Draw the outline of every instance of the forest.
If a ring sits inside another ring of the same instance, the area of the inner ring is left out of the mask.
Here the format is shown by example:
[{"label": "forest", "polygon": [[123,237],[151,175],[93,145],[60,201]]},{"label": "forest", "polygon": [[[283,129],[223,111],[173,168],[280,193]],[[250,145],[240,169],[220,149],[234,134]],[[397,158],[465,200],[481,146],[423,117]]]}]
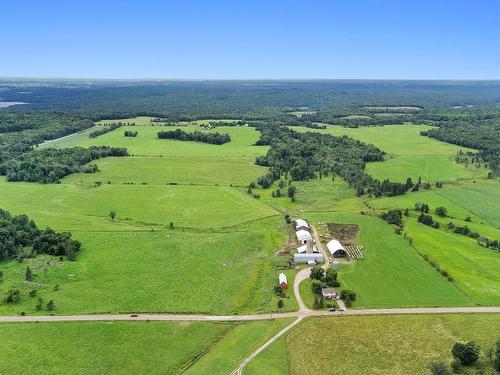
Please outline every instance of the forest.
[{"label": "forest", "polygon": [[383,161],[384,152],[373,146],[345,136],[340,137],[312,132],[300,133],[279,124],[261,122],[255,126],[263,134],[256,145],[269,145],[271,148],[265,156],[261,156],[256,159],[256,164],[270,167],[270,172],[265,176],[259,177],[258,183],[265,188],[270,187],[274,181],[280,179],[282,175],[293,180],[299,181],[317,177],[321,178],[331,175],[338,175],[345,179],[351,187],[355,188],[358,195],[371,194],[378,197],[383,195],[391,196],[404,194],[410,187],[402,183],[385,180],[381,182],[373,178],[364,171],[366,162]]},{"label": "forest", "polygon": [[47,149],[31,151],[20,156],[3,164],[0,173],[6,175],[8,181],[20,181],[50,183],[56,183],[63,177],[70,174],[79,172],[92,173],[98,170],[95,164],[87,164],[92,161],[109,156],[125,156],[129,154],[125,148],[116,148],[105,146],[92,146],[87,149],[80,147],[61,149]]},{"label": "forest", "polygon": [[66,232],[59,233],[49,228],[42,230],[38,228],[34,221],[29,219],[27,215],[12,215],[7,211],[0,209],[0,261],[10,259],[20,259],[32,257],[38,254],[47,254],[57,256],[67,256],[69,260],[74,260],[76,254],[80,249],[81,245],[79,241],[71,239],[71,234]]}]

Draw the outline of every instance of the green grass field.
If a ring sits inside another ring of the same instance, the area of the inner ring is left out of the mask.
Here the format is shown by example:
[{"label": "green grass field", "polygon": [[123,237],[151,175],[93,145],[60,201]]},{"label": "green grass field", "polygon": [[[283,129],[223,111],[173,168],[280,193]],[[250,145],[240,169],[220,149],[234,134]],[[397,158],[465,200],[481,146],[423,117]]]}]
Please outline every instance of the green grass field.
[{"label": "green grass field", "polygon": [[11,374],[35,373],[40,374],[99,374],[110,373],[119,374],[142,373],[177,373],[183,368],[187,367],[233,328],[231,324],[210,323],[138,322],[86,322],[84,323],[49,323],[5,324],[0,325],[0,334],[4,338],[9,336],[9,340],[0,340],[0,373]]},{"label": "green grass field", "polygon": [[90,322],[5,324],[0,325],[0,335],[10,340],[0,340],[0,373],[17,374],[32,372],[39,374],[97,374],[110,373],[119,374],[142,373],[178,373],[201,374],[230,373],[252,351],[256,349],[270,337],[291,322],[289,319],[240,323],[181,322]]},{"label": "green grass field", "polygon": [[[482,350],[480,365],[485,367],[485,374],[494,374],[484,354],[495,344],[500,330],[500,314],[473,315],[461,314],[462,315],[379,316],[328,318],[315,318],[304,321],[287,335],[286,344],[290,374],[314,374],[327,372],[333,374],[430,374],[429,366],[432,362],[441,361],[448,363],[452,361],[451,349],[455,341],[464,340],[473,340],[479,344]],[[283,357],[283,348],[273,348],[278,342],[262,353],[261,364],[265,365],[266,352],[271,351]],[[479,373],[477,369],[473,369],[470,373]],[[260,366],[257,358],[255,365]]]},{"label": "green grass field", "polygon": [[[210,130],[210,132],[228,133],[231,137],[231,141],[222,145],[215,145],[197,142],[186,142],[157,138],[157,133],[161,131],[178,129],[175,127],[153,126],[124,126],[94,138],[78,137],[79,141],[75,146],[89,147],[93,145],[100,146],[126,147],[131,155],[136,156],[194,156],[207,157],[230,156],[247,156],[249,157],[264,154],[268,151],[268,146],[254,146],[255,142],[259,139],[260,133],[253,128],[239,127],[220,127]],[[180,127],[183,131],[190,131],[201,130],[200,126],[194,125]],[[139,132],[137,137],[126,137],[122,134],[127,130]],[[61,140],[64,148],[70,140],[66,138]],[[51,147],[58,147],[57,142],[53,142]]]},{"label": "green grass field", "polygon": [[357,224],[361,227],[356,240],[364,247],[364,259],[342,264],[339,271],[339,279],[342,288],[354,290],[357,294],[357,302],[353,305],[360,308],[418,306],[463,306],[472,304],[470,298],[463,293],[427,264],[417,252],[413,250],[406,240],[394,234],[392,227],[380,219],[364,215],[340,212],[324,213],[307,212],[307,217],[313,222],[332,223],[346,223]]},{"label": "green grass field", "polygon": [[[47,185],[24,183],[3,183],[1,185],[0,207],[9,210],[13,213],[28,213],[41,227],[50,226],[58,230],[84,231],[93,230],[122,230],[134,227],[145,228],[168,225],[171,221],[177,226],[211,228],[232,225],[278,214],[275,210],[255,199],[230,187],[175,185],[110,185],[94,186],[69,184]],[[115,224],[109,220],[108,215],[111,210],[116,210],[117,218]],[[227,207],[232,207],[228,215]]]},{"label": "green grass field", "polygon": [[[35,307],[39,296],[46,302],[53,298],[56,304],[55,314],[69,314],[107,312],[191,312],[217,314],[227,314],[270,311],[278,309],[271,289],[277,282],[278,271],[275,265],[281,261],[274,254],[284,240],[281,219],[271,218],[224,229],[205,230],[195,229],[191,230],[125,231],[75,232],[74,236],[82,242],[82,249],[75,262],[54,260],[47,266],[48,256],[19,263],[11,261],[4,264],[4,280],[0,285],[1,295],[11,286],[18,288],[22,291],[21,303],[13,305],[0,304],[0,313],[15,314],[23,311],[28,314],[36,314]],[[24,274],[27,264],[34,268],[35,283],[24,283]],[[285,310],[295,310],[297,306],[293,296],[285,302]],[[38,289],[37,296],[32,298],[27,295],[31,289]],[[59,290],[54,290],[55,285],[60,285]],[[45,309],[38,314],[46,314]]]},{"label": "green grass field", "polygon": [[281,319],[272,321],[252,322],[244,323],[240,324],[215,345],[198,361],[185,373],[189,374],[228,374],[237,367],[246,357],[269,339],[280,330],[293,321],[295,319]]},{"label": "green grass field", "polygon": [[337,136],[345,135],[376,146],[387,153],[389,158],[383,162],[368,163],[365,170],[373,176],[381,180],[387,178],[391,180],[404,182],[410,176],[415,182],[420,175],[424,181],[445,181],[484,177],[488,174],[485,168],[478,169],[472,166],[466,167],[454,162],[454,157],[458,150],[470,150],[420,135],[420,131],[431,128],[425,125],[394,125],[379,127],[346,128],[338,126],[326,125],[327,129],[313,129],[297,127],[292,128],[298,131],[316,131]]},{"label": "green grass field", "polygon": [[257,177],[267,173],[267,168],[255,165],[255,157],[227,157],[169,156],[171,157],[110,157],[96,161],[100,171],[92,174],[80,173],[63,178],[62,183],[79,184],[92,184],[98,181],[105,183],[109,181],[113,184],[128,184],[126,183],[164,185],[168,183],[214,185],[246,185]]}]

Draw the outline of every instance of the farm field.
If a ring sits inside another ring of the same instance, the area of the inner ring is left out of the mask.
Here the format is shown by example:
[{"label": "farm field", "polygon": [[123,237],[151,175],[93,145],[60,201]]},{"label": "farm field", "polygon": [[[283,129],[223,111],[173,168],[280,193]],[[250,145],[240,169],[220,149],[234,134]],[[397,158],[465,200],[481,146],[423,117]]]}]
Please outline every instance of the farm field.
[{"label": "farm field", "polygon": [[[260,133],[253,128],[249,127],[217,127],[208,131],[211,132],[228,133],[231,137],[231,141],[222,145],[217,145],[195,142],[185,142],[174,140],[157,138],[157,133],[161,131],[170,131],[179,128],[187,132],[193,132],[201,129],[199,125],[178,126],[180,127],[171,126],[167,127],[163,126],[124,126],[94,138],[79,138],[80,142],[74,146],[88,147],[93,145],[100,146],[125,147],[132,156],[196,156],[209,157],[232,156],[241,156],[254,157],[258,155],[264,154],[268,151],[268,146],[254,146],[255,142],[259,139]],[[124,137],[124,131],[138,131],[137,137]],[[58,147],[57,143],[53,142],[52,147]],[[60,141],[68,142],[67,138]]]},{"label": "farm field", "polygon": [[191,375],[200,374],[228,374],[237,367],[246,357],[280,330],[292,322],[294,318],[257,322],[250,322],[242,323],[237,326],[215,345],[191,367],[185,373]]},{"label": "farm field", "polygon": [[[473,340],[481,347],[480,365],[485,366],[486,374],[494,374],[484,354],[495,344],[500,330],[500,315],[463,315],[379,316],[358,317],[346,316],[338,318],[318,318],[305,320],[286,336],[286,345],[290,374],[321,373],[328,369],[329,374],[359,374],[364,373],[381,374],[428,374],[430,363],[437,361],[443,361],[448,364],[452,361],[451,348],[455,342]],[[271,345],[262,355],[262,364],[269,350],[277,354],[284,352],[282,348],[273,348],[278,342]],[[466,373],[478,373],[474,370]],[[259,364],[257,358],[255,365]]]},{"label": "farm field", "polygon": [[465,151],[470,149],[453,145],[420,135],[420,131],[431,129],[426,125],[390,125],[379,127],[346,128],[340,126],[326,125],[326,129],[312,129],[301,127],[293,127],[294,130],[303,132],[308,131],[314,131],[338,136],[345,135],[376,146],[387,153],[390,158],[382,162],[367,163],[366,171],[374,177],[381,180],[388,178],[393,181],[403,182],[410,176],[415,182],[420,175],[423,181],[433,182],[438,181],[450,181],[463,179],[484,177],[488,174],[485,168],[466,167],[454,162],[454,157],[459,150]]},{"label": "farm field", "polygon": [[[6,183],[1,184],[0,206],[14,213],[27,213],[41,226],[51,226],[55,229],[72,231],[97,229],[122,230],[124,226],[146,227],[165,226],[172,222],[177,226],[211,228],[227,226],[258,219],[263,217],[277,215],[276,211],[253,198],[230,187],[169,185],[109,185],[95,186],[67,184],[47,185],[24,183]],[[107,215],[112,210],[117,211],[117,219],[112,224]],[[228,216],[227,206],[232,208]]]},{"label": "farm field", "polygon": [[312,179],[308,181],[296,181],[292,183],[297,189],[294,203],[287,195],[287,185],[281,191],[282,197],[272,197],[272,192],[279,188],[279,183],[275,182],[269,189],[259,189],[257,190],[261,197],[261,201],[279,210],[287,210],[295,214],[304,211],[359,211],[367,208],[360,199],[357,197],[353,189],[341,178],[336,176],[333,182],[331,176],[326,176],[321,179]]},{"label": "farm field", "polygon": [[454,278],[454,284],[470,297],[477,304],[496,306],[500,304],[500,275],[498,271],[500,267],[500,256],[492,249],[488,249],[478,245],[476,241],[467,237],[447,231],[441,229],[437,230],[418,223],[415,219],[408,219],[406,223],[406,229],[413,239],[413,245],[416,249],[449,273]]},{"label": "farm field", "polygon": [[0,373],[16,373],[35,372],[39,374],[50,374],[127,373],[208,373],[228,373],[238,366],[240,360],[289,322],[288,318],[282,320],[239,323],[181,322],[88,322],[5,324],[0,325],[0,335],[11,339],[0,341]]},{"label": "farm field", "polygon": [[394,234],[392,227],[380,219],[366,215],[338,212],[326,213],[308,212],[305,216],[314,223],[334,223],[357,224],[361,227],[356,240],[364,247],[364,259],[349,262],[348,264],[342,263],[339,272],[339,279],[342,288],[354,290],[357,295],[357,300],[353,307],[359,308],[424,306],[466,306],[471,304],[471,299],[426,263],[422,257],[417,254],[403,238]]},{"label": "farm field", "polygon": [[[63,261],[45,256],[19,263],[11,260],[4,265],[4,280],[0,288],[2,292],[12,285],[22,291],[21,303],[14,305],[0,304],[0,313],[15,314],[23,310],[28,314],[45,314],[45,310],[37,312],[35,308],[39,296],[46,302],[54,298],[57,314],[68,314],[108,312],[192,312],[216,314],[229,314],[255,312],[268,312],[277,308],[271,297],[277,271],[273,268],[280,258],[273,255],[284,240],[280,219],[270,218],[251,223],[217,230],[191,230],[129,231],[75,232],[74,237],[82,242],[82,248],[75,262]],[[33,268],[34,283],[24,283],[24,273],[27,264]],[[296,310],[295,300],[293,296],[285,302],[285,310]],[[31,289],[39,290],[36,297],[27,297]]]},{"label": "farm field", "polygon": [[151,184],[164,185],[169,183],[211,185],[246,185],[257,176],[267,174],[267,168],[255,165],[255,157],[213,157],[185,156],[172,156],[168,157],[109,157],[96,161],[100,171],[92,174],[81,173],[70,175],[63,179],[61,183],[80,184],[92,184],[98,181],[105,183],[109,181],[113,184]]}]

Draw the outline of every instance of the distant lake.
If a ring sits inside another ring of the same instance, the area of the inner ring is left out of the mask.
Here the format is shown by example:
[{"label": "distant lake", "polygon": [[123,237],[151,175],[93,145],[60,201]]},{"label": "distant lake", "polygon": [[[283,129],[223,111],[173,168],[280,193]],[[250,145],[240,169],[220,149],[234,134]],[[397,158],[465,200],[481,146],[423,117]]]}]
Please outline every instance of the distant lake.
[{"label": "distant lake", "polygon": [[27,104],[29,103],[19,102],[4,102],[0,101],[0,108],[4,108],[9,107],[14,105],[18,105]]}]

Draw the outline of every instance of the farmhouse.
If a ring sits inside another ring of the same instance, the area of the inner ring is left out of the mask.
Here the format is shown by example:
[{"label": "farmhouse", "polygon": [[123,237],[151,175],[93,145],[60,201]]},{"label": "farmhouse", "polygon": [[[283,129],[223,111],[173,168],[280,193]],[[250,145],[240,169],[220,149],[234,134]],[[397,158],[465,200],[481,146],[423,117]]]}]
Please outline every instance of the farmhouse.
[{"label": "farmhouse", "polygon": [[310,229],[309,225],[308,224],[305,220],[301,219],[297,219],[296,222],[296,229],[297,231],[303,229],[309,231]]},{"label": "farmhouse", "polygon": [[323,297],[326,299],[336,299],[340,297],[339,293],[333,289],[329,288],[322,288],[321,292]]},{"label": "farmhouse", "polygon": [[347,253],[346,250],[339,241],[334,239],[329,242],[328,241],[327,247],[332,256],[337,257],[342,256],[346,256]]},{"label": "farmhouse", "polygon": [[287,279],[286,275],[284,273],[280,273],[279,276],[279,285],[282,289],[286,289],[288,288]]},{"label": "farmhouse", "polygon": [[323,263],[323,254],[321,253],[314,253],[308,254],[310,253],[305,253],[301,254],[297,253],[298,254],[294,254],[294,262],[297,263],[307,263],[311,261],[315,262],[316,263]]},{"label": "farmhouse", "polygon": [[302,243],[306,243],[308,241],[312,241],[312,237],[310,233],[306,230],[302,229],[296,232],[296,236],[298,241]]}]

